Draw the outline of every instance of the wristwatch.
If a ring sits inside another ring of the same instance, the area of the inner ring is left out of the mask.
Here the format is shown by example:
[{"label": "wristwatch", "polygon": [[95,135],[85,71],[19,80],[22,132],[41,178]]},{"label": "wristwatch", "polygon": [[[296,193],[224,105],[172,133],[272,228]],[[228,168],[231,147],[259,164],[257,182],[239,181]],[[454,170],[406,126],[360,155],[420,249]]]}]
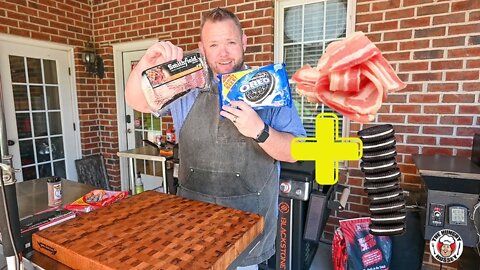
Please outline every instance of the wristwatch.
[{"label": "wristwatch", "polygon": [[260,132],[254,140],[259,143],[262,143],[266,141],[269,136],[269,126],[265,123],[264,122],[264,127],[262,131]]}]

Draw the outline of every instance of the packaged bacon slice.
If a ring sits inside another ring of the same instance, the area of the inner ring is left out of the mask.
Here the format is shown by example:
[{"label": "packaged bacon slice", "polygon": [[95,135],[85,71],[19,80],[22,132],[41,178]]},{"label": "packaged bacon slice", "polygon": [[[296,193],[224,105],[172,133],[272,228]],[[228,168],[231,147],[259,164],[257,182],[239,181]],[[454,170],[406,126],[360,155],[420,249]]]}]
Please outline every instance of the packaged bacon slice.
[{"label": "packaged bacon slice", "polygon": [[185,95],[193,88],[205,88],[210,81],[206,79],[208,76],[208,67],[205,60],[197,50],[189,52],[186,52],[180,61],[174,60],[157,65],[147,69],[142,72],[142,90],[152,113],[157,115],[161,114],[162,111],[167,105]]},{"label": "packaged bacon slice", "polygon": [[297,71],[291,78],[296,84],[296,91],[310,101],[324,104],[355,121],[363,123],[373,121],[378,110],[386,99],[389,92],[399,91],[407,86],[400,80],[388,62],[381,54],[380,50],[361,32],[356,32],[344,40],[333,42],[327,47],[325,52],[319,60],[315,68],[307,64]]}]

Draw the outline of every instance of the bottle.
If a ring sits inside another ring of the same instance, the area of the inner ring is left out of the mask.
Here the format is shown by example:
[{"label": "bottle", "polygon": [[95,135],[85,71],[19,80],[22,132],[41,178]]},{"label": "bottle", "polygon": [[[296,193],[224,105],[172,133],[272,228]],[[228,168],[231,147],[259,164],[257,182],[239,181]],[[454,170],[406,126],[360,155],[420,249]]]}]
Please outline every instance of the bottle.
[{"label": "bottle", "polygon": [[140,172],[137,172],[137,177],[135,183],[135,194],[143,193],[144,189],[143,183],[141,179],[141,175]]},{"label": "bottle", "polygon": [[54,177],[50,177],[47,179],[48,199],[48,206],[57,206],[61,204],[62,202],[62,186],[61,179],[62,178],[53,176]]}]

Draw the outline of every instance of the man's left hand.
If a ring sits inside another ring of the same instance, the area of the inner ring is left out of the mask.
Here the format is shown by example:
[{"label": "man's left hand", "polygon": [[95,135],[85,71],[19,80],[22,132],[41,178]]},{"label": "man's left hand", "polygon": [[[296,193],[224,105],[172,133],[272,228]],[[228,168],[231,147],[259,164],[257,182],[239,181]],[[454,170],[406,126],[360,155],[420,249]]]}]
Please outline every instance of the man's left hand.
[{"label": "man's left hand", "polygon": [[237,128],[240,133],[245,136],[252,138],[256,138],[258,134],[262,131],[264,127],[264,123],[255,110],[252,109],[249,105],[242,101],[231,101],[230,106],[226,105],[222,106],[222,110],[219,114],[230,120]]}]

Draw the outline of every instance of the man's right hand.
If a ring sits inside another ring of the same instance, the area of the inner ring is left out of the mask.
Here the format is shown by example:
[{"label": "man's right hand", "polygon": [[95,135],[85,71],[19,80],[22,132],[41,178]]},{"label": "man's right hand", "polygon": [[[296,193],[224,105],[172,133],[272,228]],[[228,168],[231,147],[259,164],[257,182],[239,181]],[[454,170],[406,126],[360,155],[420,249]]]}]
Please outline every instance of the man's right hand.
[{"label": "man's right hand", "polygon": [[181,60],[183,57],[183,49],[174,45],[169,41],[165,42],[157,42],[150,47],[132,70],[127,81],[125,92],[126,103],[135,110],[146,113],[151,112],[142,90],[141,76],[143,71],[151,67],[173,60]]}]

